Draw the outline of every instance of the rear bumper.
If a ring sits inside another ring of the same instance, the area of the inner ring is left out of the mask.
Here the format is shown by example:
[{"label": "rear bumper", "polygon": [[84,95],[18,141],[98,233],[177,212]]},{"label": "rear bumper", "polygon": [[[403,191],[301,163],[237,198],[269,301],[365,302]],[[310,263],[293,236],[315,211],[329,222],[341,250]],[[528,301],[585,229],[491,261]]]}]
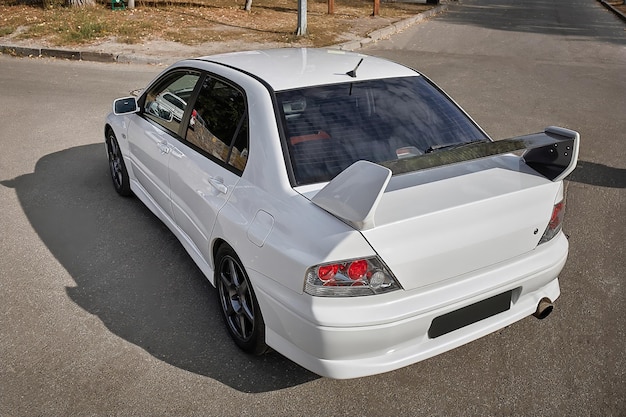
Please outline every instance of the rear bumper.
[{"label": "rear bumper", "polygon": [[[266,325],[266,339],[269,346],[304,367],[320,375],[340,379],[360,377],[394,370],[434,356],[479,338],[513,323],[535,312],[539,300],[546,297],[553,301],[560,295],[558,276],[566,261],[568,249],[567,238],[561,233],[551,241],[520,257],[434,286],[408,291],[399,291],[378,296],[347,298],[330,298],[312,297],[304,294],[294,298],[294,293],[289,297],[282,291],[256,291]],[[488,298],[512,290],[511,309],[435,338],[428,338],[428,332],[433,319]]]}]

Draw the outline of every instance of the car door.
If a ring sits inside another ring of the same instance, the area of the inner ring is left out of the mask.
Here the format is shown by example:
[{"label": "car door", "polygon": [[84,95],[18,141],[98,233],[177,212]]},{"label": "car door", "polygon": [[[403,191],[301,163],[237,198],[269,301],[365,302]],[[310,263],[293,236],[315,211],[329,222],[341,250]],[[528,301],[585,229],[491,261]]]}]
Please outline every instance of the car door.
[{"label": "car door", "polygon": [[173,217],[170,198],[169,171],[168,167],[172,145],[180,140],[181,126],[187,102],[191,97],[201,74],[196,71],[182,70],[176,70],[166,74],[149,88],[141,99],[142,110],[130,123],[128,133],[132,167],[135,176],[140,185],[153,200],[164,214],[171,218]]},{"label": "car door", "polygon": [[232,193],[246,165],[248,150],[248,119],[246,101],[243,90],[231,83],[208,75],[203,81],[191,110],[184,141],[172,149],[169,163],[172,209],[176,223],[188,236],[205,259],[209,260],[209,240],[218,214]]}]

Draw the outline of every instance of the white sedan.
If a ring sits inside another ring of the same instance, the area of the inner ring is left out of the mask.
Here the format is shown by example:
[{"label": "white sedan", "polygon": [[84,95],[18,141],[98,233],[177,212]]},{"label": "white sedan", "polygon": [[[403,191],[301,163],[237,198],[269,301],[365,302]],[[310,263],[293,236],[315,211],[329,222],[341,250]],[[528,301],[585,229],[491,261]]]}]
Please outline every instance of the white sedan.
[{"label": "white sedan", "polygon": [[[579,146],[578,132],[551,126],[543,132],[495,142],[447,95],[417,71],[379,58],[334,50],[279,49],[225,54],[180,61],[164,71],[136,97],[118,98],[106,120],[105,138],[113,184],[120,195],[135,195],[168,226],[214,286],[229,333],[240,348],[257,355],[270,347],[309,370],[333,378],[353,378],[385,372],[412,364],[477,339],[530,315],[546,317],[560,293],[558,276],[566,261],[569,243],[561,230],[564,211],[563,179],[575,168]],[[174,111],[162,98],[186,92]]]}]

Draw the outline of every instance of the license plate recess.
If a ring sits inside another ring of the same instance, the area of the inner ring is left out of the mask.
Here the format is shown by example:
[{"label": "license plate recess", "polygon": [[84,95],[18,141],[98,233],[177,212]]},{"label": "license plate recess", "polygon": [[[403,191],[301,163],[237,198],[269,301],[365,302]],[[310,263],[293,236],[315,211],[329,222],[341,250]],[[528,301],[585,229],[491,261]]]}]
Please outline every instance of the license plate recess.
[{"label": "license plate recess", "polygon": [[429,338],[435,338],[487,318],[506,311],[510,309],[512,294],[512,290],[500,294],[438,317],[433,320],[428,332]]}]

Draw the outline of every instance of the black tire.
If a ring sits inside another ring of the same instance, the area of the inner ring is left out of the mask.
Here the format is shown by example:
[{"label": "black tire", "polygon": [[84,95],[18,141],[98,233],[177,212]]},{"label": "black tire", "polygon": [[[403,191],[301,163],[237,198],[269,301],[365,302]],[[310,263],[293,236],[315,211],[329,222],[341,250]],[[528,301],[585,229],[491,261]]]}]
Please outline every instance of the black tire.
[{"label": "black tire", "polygon": [[114,187],[118,194],[124,196],[128,196],[132,195],[127,169],[126,169],[122,153],[114,133],[111,129],[107,129],[106,140],[110,172]]},{"label": "black tire", "polygon": [[218,297],[223,317],[228,330],[235,343],[245,352],[256,355],[261,355],[269,350],[265,342],[265,326],[258,303],[249,279],[238,257],[232,248],[224,244],[217,251],[216,260],[215,279]]}]

